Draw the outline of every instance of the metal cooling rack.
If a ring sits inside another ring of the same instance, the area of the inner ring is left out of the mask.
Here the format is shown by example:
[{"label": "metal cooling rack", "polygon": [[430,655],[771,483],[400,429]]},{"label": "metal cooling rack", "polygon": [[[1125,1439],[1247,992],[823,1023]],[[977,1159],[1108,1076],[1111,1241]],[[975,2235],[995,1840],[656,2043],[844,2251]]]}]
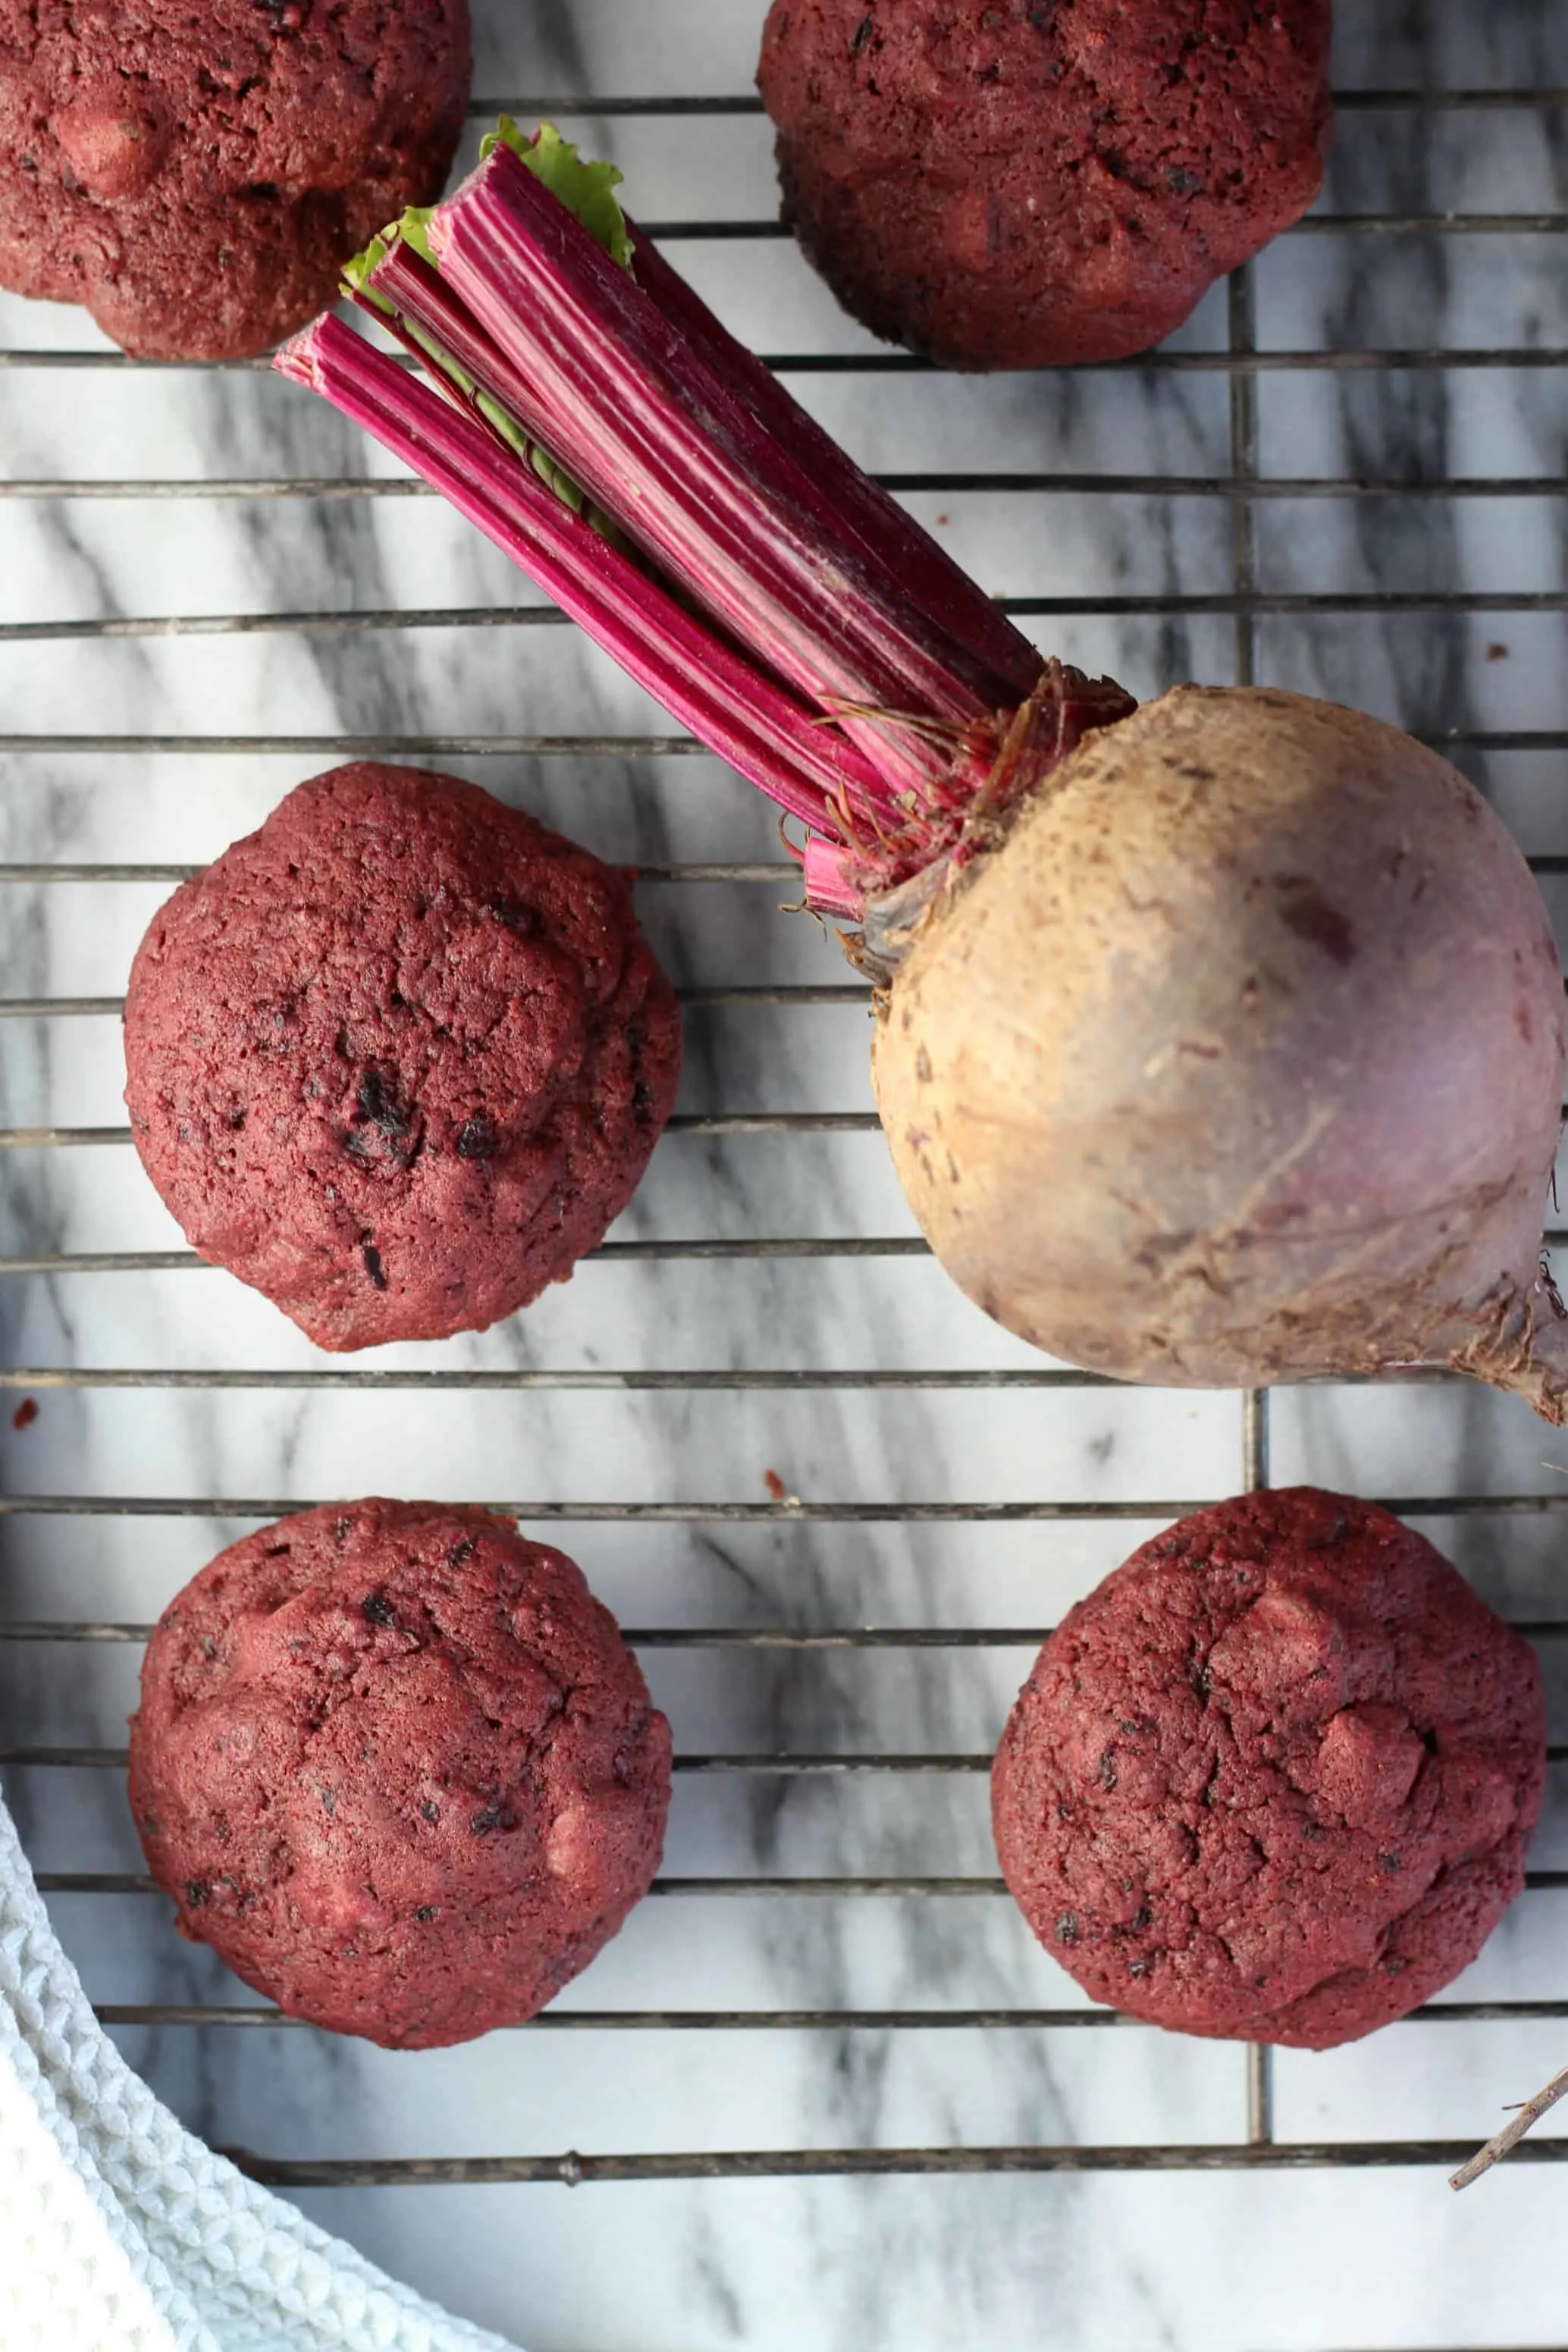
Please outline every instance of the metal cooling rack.
[{"label": "metal cooling rack", "polygon": [[[1145,373],[1228,375],[1231,467],[1220,475],[910,471],[881,477],[895,492],[1058,491],[1220,499],[1232,506],[1232,587],[1226,594],[1005,599],[1020,616],[1233,617],[1237,682],[1255,678],[1258,619],[1281,615],[1568,612],[1568,593],[1278,595],[1259,584],[1254,509],[1271,499],[1563,499],[1561,478],[1258,478],[1257,379],[1264,373],[1563,369],[1568,352],[1538,347],[1257,350],[1251,274],[1231,280],[1226,350],[1158,353],[1128,365]],[[1223,2144],[922,2147],[305,2162],[240,2156],[252,2177],[286,2189],[404,2184],[620,2181],[822,2176],[1254,2170],[1456,2165],[1473,2153],[1470,2141],[1281,2142],[1274,2134],[1270,2052],[1237,2051],[1237,2136]],[[137,1388],[425,1390],[1080,1389],[1103,1385],[1089,1375],[1053,1369],[983,1371],[134,1371],[0,1368],[0,1391]],[[476,756],[679,758],[700,748],[679,735],[0,735],[0,753],[299,753],[339,758]],[[1105,2010],[546,2011],[526,2030],[540,2032],[1041,2029],[1094,2032],[1148,2030]],[[279,633],[365,634],[411,627],[555,627],[562,616],[533,606],[126,618],[0,625],[0,643]],[[212,479],[0,481],[0,499],[384,499],[425,496],[423,486],[395,479]],[[802,1524],[1161,1521],[1195,1507],[1192,1499],[1121,1502],[791,1504]],[[1048,1628],[826,1631],[627,1630],[637,1647],[821,1651],[1035,1646]],[[659,1880],[658,1897],[1005,1897],[998,1877],[745,1875]],[[985,1773],[989,1754],[678,1755],[679,1775],[829,1776]],[[918,1238],[757,1238],[608,1243],[600,1258],[684,1260],[923,1256]],[[267,1519],[308,1507],[298,1498],[136,1497],[79,1494],[0,1496],[0,1517],[55,1515]],[[1314,215],[1290,235],[1568,236],[1568,213]],[[542,1503],[526,1497],[500,1506],[531,1523],[779,1524],[777,1503]],[[761,111],[754,98],[478,98],[474,116],[731,117]],[[1568,110],[1568,88],[1341,92],[1341,114]],[[0,1279],[201,1267],[193,1252],[167,1249],[0,1256]],[[275,2011],[248,2005],[121,2005],[100,2009],[105,2024],[247,2032],[293,2025]],[[872,1114],[823,1111],[677,1118],[672,1129],[705,1137],[873,1131]],[[1505,1519],[1568,1513],[1568,1492],[1384,1497],[1402,1516]],[[174,865],[0,863],[0,885],[175,882],[195,869]],[[1436,2002],[1417,2014],[1429,2029],[1499,2021],[1568,2021],[1565,2000]],[[643,881],[684,888],[795,879],[788,864],[731,862],[639,866]],[[900,354],[773,353],[779,373],[875,376],[930,373],[925,362]],[[690,989],[688,1004],[858,1003],[868,992],[847,985]],[[5,1642],[141,1643],[147,1626],[77,1621],[0,1624]],[[1238,1400],[1238,1471],[1248,1489],[1269,1483],[1269,1397],[1255,1391]],[[1568,751],[1568,730],[1445,732],[1426,739],[1447,751]],[[0,1130],[0,1149],[30,1151],[128,1143],[125,1128]],[[0,351],[0,370],[121,371],[133,364],[115,352]],[[34,1746],[0,1748],[0,1764],[120,1770],[120,1749]],[[38,1874],[46,1893],[153,1894],[139,1874],[54,1870]],[[774,219],[652,223],[649,233],[694,241],[778,237]],[[112,998],[0,1000],[0,1017],[59,1020],[118,1013]],[[1528,2139],[1512,2161],[1568,2160],[1568,2138]],[[1568,1620],[1519,1624],[1538,1643],[1568,1639]],[[1531,1872],[1529,1889],[1568,1889],[1568,1870]],[[1568,875],[1568,851],[1531,860],[1538,875]]]}]

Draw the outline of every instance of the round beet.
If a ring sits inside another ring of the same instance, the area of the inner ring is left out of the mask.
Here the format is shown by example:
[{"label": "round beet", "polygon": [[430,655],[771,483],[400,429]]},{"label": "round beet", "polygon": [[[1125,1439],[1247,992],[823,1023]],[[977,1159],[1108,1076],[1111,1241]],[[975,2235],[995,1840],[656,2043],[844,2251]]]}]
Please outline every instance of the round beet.
[{"label": "round beet", "polygon": [[1322,2049],[1355,2039],[1417,2008],[1467,1967],[1523,1885],[1525,1851],[1542,1805],[1545,1766],[1544,1700],[1537,1659],[1428,1543],[1380,1508],[1309,1487],[1240,1498],[1191,1516],[1142,1549],[1071,1612],[1040,1653],[997,1752],[993,1780],[994,1831],[1005,1876],[1037,1936],[1087,1991],[1138,2018],[1190,2033]]},{"label": "round beet", "polygon": [[674,1103],[681,1054],[676,998],[638,931],[627,881],[590,854],[459,779],[361,762],[303,783],[248,837],[178,890],[153,923],[133,963],[126,1008],[127,1101],[142,1164],[195,1247],[272,1298],[321,1347],[339,1350],[486,1328],[566,1277],[629,1201]]},{"label": "round beet", "polygon": [[669,1791],[670,1733],[614,1622],[571,1560],[484,1512],[374,1499],[315,1510],[255,1533],[212,1560],[165,1611],[147,1650],[131,1744],[130,1801],[153,1877],[177,1906],[180,1927],[290,2015],[396,2048],[441,2047],[532,2016],[594,1958],[647,1890],[659,1862]]},{"label": "round beet", "polygon": [[956,367],[1012,368],[1102,362],[1146,350],[1179,327],[1214,280],[1239,265],[1306,211],[1321,186],[1331,115],[1327,79],[1331,0],[773,0],[764,33],[758,83],[775,125],[786,220],[847,309],[875,332]]},{"label": "round beet", "polygon": [[257,354],[332,302],[342,264],[405,205],[433,202],[445,184],[465,119],[470,71],[468,0],[339,0],[331,8],[303,0],[99,0],[99,5],[5,9],[0,47],[0,284],[19,294],[84,303],[105,331],[138,357],[214,360]]},{"label": "round beet", "polygon": [[879,1108],[900,1180],[938,1257],[985,1311],[1057,1357],[1135,1381],[1226,1387],[1440,1360],[1519,1391],[1556,1419],[1563,1412],[1568,1328],[1539,1265],[1542,1224],[1559,1135],[1564,1044],[1563,972],[1541,892],[1511,838],[1477,791],[1442,759],[1391,728],[1339,707],[1276,692],[1184,688],[1087,738],[931,907],[884,1001],[874,1049]]}]

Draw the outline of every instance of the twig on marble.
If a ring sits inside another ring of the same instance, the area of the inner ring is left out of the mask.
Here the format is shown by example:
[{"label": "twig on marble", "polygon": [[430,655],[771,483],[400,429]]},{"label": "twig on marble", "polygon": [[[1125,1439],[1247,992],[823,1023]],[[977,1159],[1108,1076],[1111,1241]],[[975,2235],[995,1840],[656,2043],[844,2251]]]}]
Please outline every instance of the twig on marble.
[{"label": "twig on marble", "polygon": [[1467,2164],[1450,2177],[1449,2186],[1458,2192],[1470,2185],[1509,2155],[1547,2113],[1568,2094],[1568,2068],[1563,2069],[1548,2085],[1520,2108],[1509,2124],[1481,2148]]}]

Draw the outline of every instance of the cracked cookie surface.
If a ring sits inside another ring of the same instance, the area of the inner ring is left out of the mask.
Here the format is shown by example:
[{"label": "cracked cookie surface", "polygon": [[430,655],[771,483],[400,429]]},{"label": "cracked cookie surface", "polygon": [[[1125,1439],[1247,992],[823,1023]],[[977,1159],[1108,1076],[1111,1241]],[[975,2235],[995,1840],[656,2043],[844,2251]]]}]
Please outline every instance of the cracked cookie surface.
[{"label": "cracked cookie surface", "polygon": [[177,1906],[180,1927],[290,2014],[394,2048],[440,2047],[534,2015],[616,1933],[658,1870],[669,1791],[670,1733],[614,1622],[571,1560],[486,1513],[373,1499],[307,1512],[255,1533],[209,1562],[167,1609],[149,1644],[131,1747],[131,1803],[153,1877]]},{"label": "cracked cookie surface", "polygon": [[958,368],[1019,368],[1104,362],[1144,351],[1174,331],[1208,289],[1307,210],[1321,185],[1331,112],[1327,79],[1331,0],[773,0],[764,33],[758,82],[775,127],[786,221],[847,310],[879,335]]},{"label": "cracked cookie surface", "polygon": [[1322,2049],[1356,2038],[1417,2008],[1470,1962],[1523,1884],[1524,1853],[1542,1805],[1545,1764],[1544,1699],[1536,1657],[1426,1540],[1378,1507],[1309,1487],[1249,1496],[1194,1515],[1143,1547],[1069,1613],[1041,1652],[1000,1744],[993,1775],[994,1829],[1006,1882],[1039,1939],[1091,1996],[1151,2022],[1191,2033]]},{"label": "cracked cookie surface", "polygon": [[433,202],[444,187],[465,119],[470,73],[468,0],[0,0],[0,284],[18,294],[84,304],[105,331],[135,357],[213,360],[259,354],[332,302],[342,265],[407,205]]},{"label": "cracked cookie surface", "polygon": [[304,782],[251,835],[176,892],[152,923],[132,966],[126,1007],[127,1107],[143,1166],[195,1248],[273,1299],[318,1345],[335,1351],[487,1328],[566,1277],[630,1200],[674,1103],[681,1053],[676,997],[638,929],[626,877],[542,825],[456,777],[357,762]]}]

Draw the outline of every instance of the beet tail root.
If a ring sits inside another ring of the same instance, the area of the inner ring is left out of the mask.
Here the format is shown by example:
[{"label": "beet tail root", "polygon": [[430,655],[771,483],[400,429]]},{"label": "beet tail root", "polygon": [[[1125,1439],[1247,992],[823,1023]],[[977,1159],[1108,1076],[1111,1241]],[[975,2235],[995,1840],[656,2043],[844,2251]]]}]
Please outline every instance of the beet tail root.
[{"label": "beet tail root", "polygon": [[1456,1342],[1447,1359],[1451,1369],[1524,1399],[1542,1419],[1559,1428],[1568,1423],[1568,1309],[1543,1257],[1538,1276],[1526,1286],[1510,1288],[1496,1306],[1490,1326]]}]

